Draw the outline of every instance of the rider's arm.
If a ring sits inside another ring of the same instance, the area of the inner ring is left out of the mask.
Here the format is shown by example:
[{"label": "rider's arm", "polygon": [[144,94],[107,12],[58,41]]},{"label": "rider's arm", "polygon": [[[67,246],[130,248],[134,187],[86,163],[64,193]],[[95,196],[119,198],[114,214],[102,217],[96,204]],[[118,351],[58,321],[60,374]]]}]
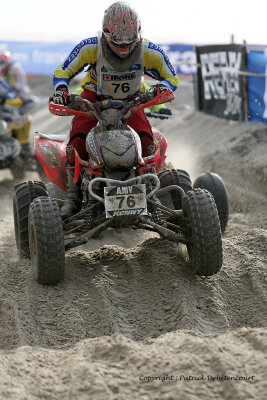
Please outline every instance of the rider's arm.
[{"label": "rider's arm", "polygon": [[22,100],[26,100],[29,97],[30,93],[30,89],[27,83],[27,80],[26,75],[20,63],[14,62],[12,62],[10,66],[10,71],[9,69],[10,77],[10,84],[17,94],[17,96],[21,98]]},{"label": "rider's arm", "polygon": [[68,87],[70,80],[84,70],[87,65],[95,63],[97,59],[97,45],[98,39],[96,37],[86,39],[81,42],[74,48],[66,59],[55,71],[54,75],[53,82],[55,89],[60,85],[64,85]]},{"label": "rider's arm", "polygon": [[175,91],[177,87],[179,82],[179,78],[174,69],[174,68],[170,62],[168,57],[160,47],[144,39],[144,62],[145,74],[159,81],[173,91]]}]

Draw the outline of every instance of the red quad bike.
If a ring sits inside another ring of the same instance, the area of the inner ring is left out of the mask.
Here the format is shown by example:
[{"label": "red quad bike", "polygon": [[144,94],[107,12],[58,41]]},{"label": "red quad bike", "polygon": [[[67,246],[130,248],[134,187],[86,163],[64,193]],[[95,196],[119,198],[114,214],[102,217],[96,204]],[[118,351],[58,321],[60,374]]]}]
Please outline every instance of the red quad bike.
[{"label": "red quad bike", "polygon": [[[63,221],[60,212],[60,207],[64,204],[64,200],[48,196],[46,186],[41,182],[28,181],[15,186],[13,194],[13,204],[16,241],[20,257],[30,257],[35,279],[42,284],[50,285],[59,283],[64,278],[65,262],[65,252],[86,242],[108,228],[122,229],[123,228],[144,229],[158,233],[162,238],[186,245],[192,270],[196,274],[207,276],[217,273],[222,266],[222,244],[220,223],[216,204],[212,195],[208,190],[201,188],[193,188],[189,175],[183,170],[161,170],[167,146],[164,136],[157,130],[153,129],[155,148],[153,155],[142,158],[140,136],[126,123],[132,114],[151,105],[165,103],[174,99],[173,91],[167,90],[156,96],[151,92],[139,94],[131,101],[106,100],[93,103],[76,95],[71,95],[68,107],[62,106],[49,102],[49,111],[56,115],[80,115],[97,118],[98,123],[88,134],[86,141],[88,160],[82,160],[75,151],[75,165],[74,182],[79,185],[81,196],[81,209],[74,215]],[[57,135],[45,135],[40,133],[35,138],[35,151],[49,179],[63,191],[67,192],[66,151],[65,137]]]}]

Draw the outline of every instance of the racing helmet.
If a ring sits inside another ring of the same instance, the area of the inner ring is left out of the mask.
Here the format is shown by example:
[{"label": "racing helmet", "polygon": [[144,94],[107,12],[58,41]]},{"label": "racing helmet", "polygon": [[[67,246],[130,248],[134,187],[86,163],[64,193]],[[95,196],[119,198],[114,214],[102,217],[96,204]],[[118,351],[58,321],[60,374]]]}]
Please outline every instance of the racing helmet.
[{"label": "racing helmet", "polygon": [[10,63],[11,59],[11,55],[9,51],[4,51],[0,53],[0,66],[4,66],[5,67]]},{"label": "racing helmet", "polygon": [[141,39],[141,25],[140,20],[138,15],[132,7],[127,3],[119,1],[119,2],[114,3],[106,10],[104,14],[102,30],[103,30],[103,34],[111,50],[118,56],[123,59],[127,57],[133,50],[136,45]]}]

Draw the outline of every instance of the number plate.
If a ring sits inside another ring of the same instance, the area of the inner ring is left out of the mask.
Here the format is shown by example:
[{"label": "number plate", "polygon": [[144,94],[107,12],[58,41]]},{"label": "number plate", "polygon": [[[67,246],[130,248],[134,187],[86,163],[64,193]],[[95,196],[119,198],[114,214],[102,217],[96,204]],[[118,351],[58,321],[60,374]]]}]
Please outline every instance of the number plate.
[{"label": "number plate", "polygon": [[137,184],[135,185],[122,185],[118,186],[106,187],[104,189],[105,204],[106,216],[108,218],[133,218],[140,215],[147,215],[146,188],[145,184]]}]

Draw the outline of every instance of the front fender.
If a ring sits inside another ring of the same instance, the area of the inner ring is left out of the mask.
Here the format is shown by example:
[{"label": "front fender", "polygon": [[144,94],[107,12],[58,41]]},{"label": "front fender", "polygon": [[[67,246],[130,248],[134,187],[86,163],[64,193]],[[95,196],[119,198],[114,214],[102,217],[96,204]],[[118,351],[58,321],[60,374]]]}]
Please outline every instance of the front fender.
[{"label": "front fender", "polygon": [[34,147],[35,153],[42,166],[46,173],[50,181],[54,183],[63,190],[67,193],[67,182],[66,159],[66,143],[62,140],[55,140],[48,138],[50,137],[35,136],[34,143]]}]

